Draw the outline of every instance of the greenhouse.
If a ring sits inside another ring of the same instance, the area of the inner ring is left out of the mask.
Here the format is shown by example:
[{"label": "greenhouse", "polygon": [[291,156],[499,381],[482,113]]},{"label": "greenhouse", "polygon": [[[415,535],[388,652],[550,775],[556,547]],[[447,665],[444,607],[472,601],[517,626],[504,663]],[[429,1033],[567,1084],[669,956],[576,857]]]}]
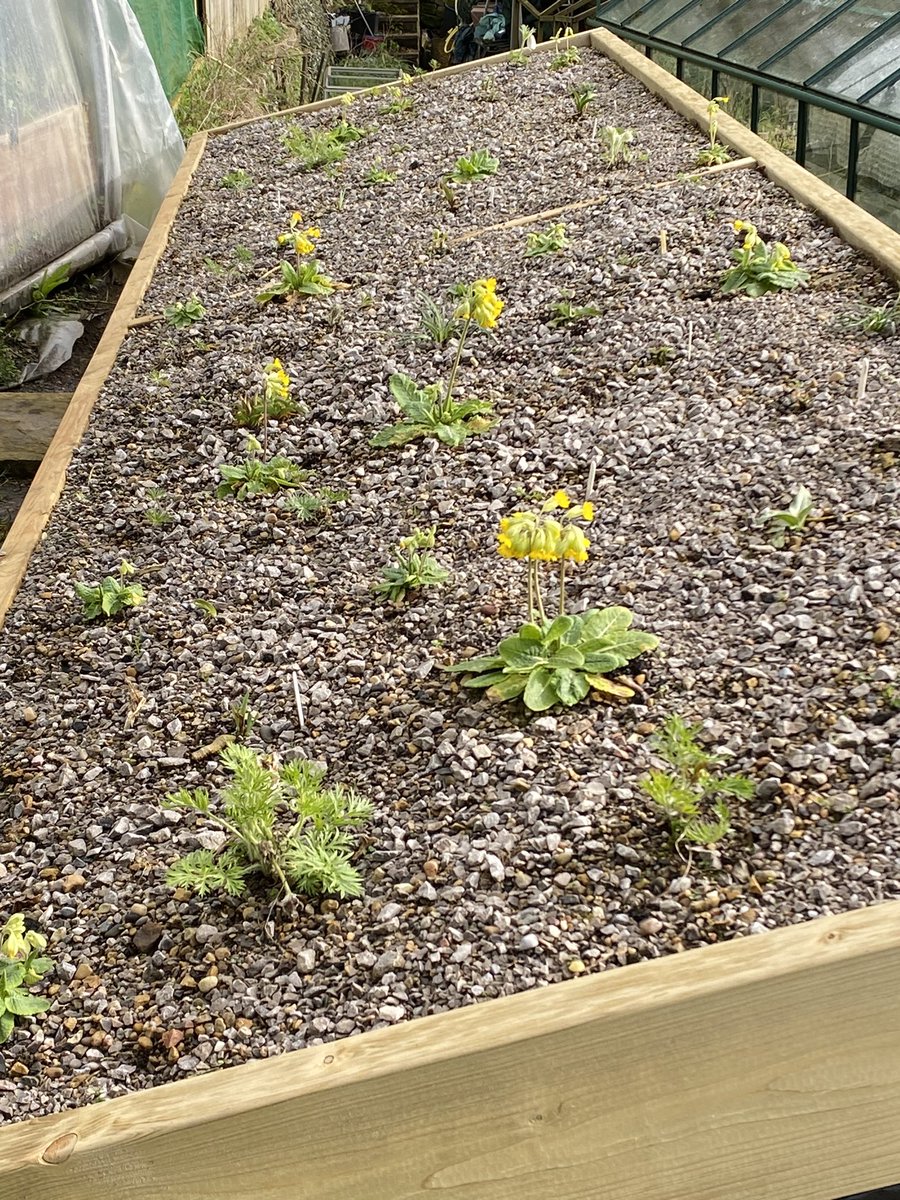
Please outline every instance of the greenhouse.
[{"label": "greenhouse", "polygon": [[894,228],[900,228],[900,14],[894,0],[598,0],[598,23],[643,48],[647,55],[707,96],[728,95],[730,112],[803,165]]}]

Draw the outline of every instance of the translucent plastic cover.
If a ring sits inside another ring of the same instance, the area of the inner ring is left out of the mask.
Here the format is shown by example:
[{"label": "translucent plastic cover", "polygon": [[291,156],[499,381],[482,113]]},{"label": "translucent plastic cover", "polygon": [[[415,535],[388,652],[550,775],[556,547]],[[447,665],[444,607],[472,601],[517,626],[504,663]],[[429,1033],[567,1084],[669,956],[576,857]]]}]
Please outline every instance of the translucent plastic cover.
[{"label": "translucent plastic cover", "polygon": [[123,216],[132,242],[142,241],[183,155],[183,143],[138,22],[125,0],[0,0],[0,295]]}]

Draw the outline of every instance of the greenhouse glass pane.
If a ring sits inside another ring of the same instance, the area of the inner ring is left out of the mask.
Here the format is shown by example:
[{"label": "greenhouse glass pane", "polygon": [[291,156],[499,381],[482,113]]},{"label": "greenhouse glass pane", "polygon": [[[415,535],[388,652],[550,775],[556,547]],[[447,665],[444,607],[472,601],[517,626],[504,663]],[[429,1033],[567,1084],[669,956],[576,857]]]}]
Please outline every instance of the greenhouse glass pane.
[{"label": "greenhouse glass pane", "polygon": [[694,90],[707,98],[711,96],[712,73],[709,69],[685,62],[683,74],[683,81]]},{"label": "greenhouse glass pane", "polygon": [[895,82],[871,97],[867,102],[868,107],[895,117],[900,118],[900,82]]},{"label": "greenhouse glass pane", "polygon": [[736,119],[749,127],[751,120],[752,90],[751,85],[747,82],[725,74],[720,74],[718,84],[719,95],[729,98],[723,109]]},{"label": "greenhouse glass pane", "polygon": [[760,104],[758,132],[767,142],[791,157],[795,155],[798,106],[796,100],[766,89],[760,89]]},{"label": "greenhouse glass pane", "polygon": [[860,0],[857,4],[841,13],[802,42],[785,56],[777,58],[767,69],[770,74],[795,82],[803,82],[862,38],[882,24],[888,14],[880,14],[871,0]]},{"label": "greenhouse glass pane", "polygon": [[[735,0],[703,0],[698,6],[673,17],[664,28],[658,31],[658,36],[668,41],[681,42],[707,22],[722,15],[735,4]],[[753,20],[745,15],[742,19],[752,26]],[[761,1],[754,0],[754,8]]]},{"label": "greenhouse glass pane", "polygon": [[[731,60],[745,66],[755,67],[778,52],[782,48],[820,20],[835,5],[824,5],[806,0],[796,1],[776,14],[771,21],[752,33],[726,56]],[[701,49],[706,49],[715,33],[713,29],[693,44]],[[710,43],[710,49],[726,50],[728,43],[717,43],[714,48]],[[780,66],[777,71],[780,75]]]},{"label": "greenhouse glass pane", "polygon": [[858,164],[859,177],[856,200],[861,206],[895,229],[900,229],[900,136],[879,130],[863,130],[861,137],[861,146]]},{"label": "greenhouse glass pane", "polygon": [[[743,5],[721,17],[715,24],[699,37],[695,38],[690,37],[690,31],[686,31],[681,35],[691,47],[712,54],[717,54],[725,47],[751,30],[774,12],[783,7],[785,0],[754,0],[753,5]],[[743,44],[735,51],[731,60],[743,64],[747,62]],[[693,24],[694,30],[703,23],[695,20]],[[777,47],[778,43],[770,42],[772,49],[770,53]],[[704,14],[710,5],[704,5]],[[666,37],[670,36],[667,28]]]},{"label": "greenhouse glass pane", "polygon": [[636,0],[619,0],[619,2],[608,6],[601,5],[598,11],[598,17],[617,21],[627,25],[636,32],[648,32],[683,8],[689,0],[644,0],[644,4]]},{"label": "greenhouse glass pane", "polygon": [[815,86],[832,93],[854,99],[868,91],[895,69],[900,53],[900,28],[895,27],[843,65],[819,79]]},{"label": "greenhouse glass pane", "polygon": [[652,60],[674,76],[677,70],[677,60],[675,56],[654,50],[652,54]]},{"label": "greenhouse glass pane", "polygon": [[809,107],[806,155],[805,164],[808,169],[843,194],[846,187],[850,137],[850,120],[820,108]]}]

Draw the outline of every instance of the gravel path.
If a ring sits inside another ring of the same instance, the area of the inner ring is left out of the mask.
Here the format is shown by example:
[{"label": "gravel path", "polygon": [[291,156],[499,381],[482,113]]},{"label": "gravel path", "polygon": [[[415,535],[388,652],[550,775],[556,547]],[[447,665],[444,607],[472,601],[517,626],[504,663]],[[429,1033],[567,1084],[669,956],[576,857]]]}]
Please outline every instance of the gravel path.
[{"label": "gravel path", "polygon": [[[900,718],[896,645],[900,608],[900,484],[891,448],[900,426],[900,346],[845,329],[856,302],[884,303],[892,287],[820,222],[752,170],[685,179],[704,138],[601,58],[587,54],[565,71],[495,65],[414,89],[415,112],[378,116],[384,100],[359,101],[348,116],[379,129],[352,146],[340,170],[300,175],[280,145],[278,121],[254,125],[211,141],[144,306],[146,312],[198,292],[208,316],[186,333],[148,324],[127,338],[0,644],[0,703],[4,724],[0,909],[23,909],[52,939],[51,1010],[1,1048],[0,1115],[18,1119],[563,979],[876,902],[900,892]],[[328,760],[333,778],[357,785],[377,806],[360,860],[366,896],[272,915],[264,892],[242,903],[172,896],[164,869],[199,841],[191,819],[159,808],[166,791],[220,781],[216,760],[192,755],[231,727],[227,709],[247,691],[259,717],[251,745]],[[646,696],[625,707],[585,706],[532,718],[463,690],[440,666],[492,646],[522,620],[524,577],[493,551],[497,518],[534,493],[581,492],[593,455],[599,458],[592,556],[571,587],[578,604],[626,603],[662,643],[646,664]],[[416,340],[418,298],[480,275],[494,275],[506,304],[495,335],[473,336],[459,376],[463,393],[494,400],[500,423],[456,452],[430,442],[373,452],[371,434],[395,418],[387,378],[401,369],[424,381],[446,375],[452,355]],[[715,854],[683,861],[637,783],[651,761],[648,737],[668,713],[704,723],[705,739],[757,782],[755,799],[735,806],[734,831]],[[318,525],[300,526],[268,501],[216,500],[217,464],[240,458],[245,436],[230,424],[231,406],[277,354],[311,412],[270,431],[271,444],[350,497]],[[253,295],[278,256],[272,241],[296,207],[322,228],[321,263],[350,288],[331,301],[258,308]],[[806,290],[754,300],[718,295],[739,216],[784,239],[812,278]],[[398,537],[433,522],[450,584],[398,608],[375,599],[370,588]],[[522,228],[482,235],[435,257],[430,241],[601,193],[606,203],[565,216],[570,250],[525,260]],[[105,576],[125,554],[138,568],[148,601],[124,620],[88,625],[80,616],[72,581]],[[794,549],[773,550],[752,521],[762,507],[782,507],[803,482],[823,517]],[[499,156],[499,174],[461,191],[456,213],[440,198],[437,179],[471,146]],[[591,136],[594,122],[633,127],[645,160],[607,171]],[[603,312],[571,330],[546,323],[561,294]],[[567,92],[580,79],[597,83],[602,100],[578,123]],[[393,186],[363,186],[375,161],[398,174]],[[238,167],[255,180],[243,193],[217,184]],[[290,674],[298,670],[307,724],[299,729]],[[145,517],[154,504],[175,518],[156,528]],[[869,358],[868,392],[856,400],[862,357]],[[307,117],[309,127],[329,127],[334,111]],[[195,599],[214,602],[218,616],[202,619]]]}]

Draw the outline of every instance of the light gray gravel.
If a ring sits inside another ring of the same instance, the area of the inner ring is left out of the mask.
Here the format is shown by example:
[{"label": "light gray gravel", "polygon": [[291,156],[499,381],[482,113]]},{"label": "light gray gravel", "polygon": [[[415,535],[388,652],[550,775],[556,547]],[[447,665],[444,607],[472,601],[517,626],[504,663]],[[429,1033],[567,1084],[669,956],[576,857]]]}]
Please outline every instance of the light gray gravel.
[{"label": "light gray gravel", "polygon": [[[52,939],[51,1010],[3,1047],[0,1116],[14,1120],[598,970],[878,902],[898,895],[900,488],[892,443],[900,426],[900,345],[846,331],[844,319],[858,301],[883,303],[893,289],[867,262],[755,171],[695,183],[684,177],[704,139],[600,58],[562,72],[494,66],[414,89],[416,112],[379,117],[378,99],[352,106],[351,120],[376,127],[334,172],[301,175],[280,146],[278,121],[252,126],[211,141],[145,302],[147,312],[197,291],[209,313],[192,331],[142,326],[127,338],[0,644],[0,702],[4,723],[0,908],[24,910]],[[189,818],[159,809],[166,790],[218,782],[216,761],[191,756],[230,727],[226,710],[247,691],[259,715],[254,746],[323,759],[378,806],[360,858],[365,898],[309,904],[294,921],[277,912],[270,937],[266,894],[238,903],[174,897],[163,881],[168,863],[201,840]],[[497,518],[534,492],[582,488],[593,455],[600,459],[592,557],[571,586],[577,603],[627,603],[662,646],[644,665],[646,698],[623,709],[588,706],[533,718],[461,690],[439,667],[467,652],[487,650],[522,619],[523,577],[492,551]],[[494,399],[500,423],[457,453],[431,443],[371,452],[371,433],[395,417],[387,379],[398,368],[425,380],[445,374],[451,357],[416,340],[418,293],[492,274],[506,303],[496,336],[474,336],[459,377],[465,393]],[[735,810],[735,832],[714,855],[683,862],[638,787],[653,729],[672,711],[704,724],[706,739],[758,782],[756,798]],[[272,447],[314,470],[316,483],[348,489],[350,500],[317,526],[301,527],[264,502],[216,501],[217,465],[242,453],[229,411],[272,355],[281,356],[310,415],[271,431]],[[322,264],[350,288],[330,302],[258,308],[252,297],[277,257],[273,239],[296,207],[322,228]],[[813,278],[804,291],[752,301],[717,294],[739,216],[786,240]],[[400,609],[375,601],[369,588],[399,535],[434,522],[451,584]],[[565,217],[571,250],[526,261],[523,229],[483,235],[436,258],[430,241],[600,193],[606,203]],[[123,621],[85,625],[71,585],[107,574],[124,554],[137,565],[148,603]],[[759,509],[784,504],[804,482],[823,518],[796,547],[775,551],[752,524]],[[451,213],[435,185],[467,148],[490,148],[502,161],[496,178],[462,190]],[[594,120],[634,128],[647,160],[607,172],[590,137]],[[604,314],[569,331],[549,326],[550,307],[564,293]],[[579,79],[598,82],[603,102],[579,124],[567,92]],[[156,485],[175,521],[157,529],[144,516]],[[399,174],[393,187],[361,186],[376,158]],[[236,167],[256,180],[244,194],[217,186]],[[290,673],[298,670],[307,726],[298,728]],[[856,400],[862,357],[869,358],[868,393]],[[219,616],[203,620],[195,599],[213,601]],[[336,120],[327,111],[306,119],[313,128]]]}]

